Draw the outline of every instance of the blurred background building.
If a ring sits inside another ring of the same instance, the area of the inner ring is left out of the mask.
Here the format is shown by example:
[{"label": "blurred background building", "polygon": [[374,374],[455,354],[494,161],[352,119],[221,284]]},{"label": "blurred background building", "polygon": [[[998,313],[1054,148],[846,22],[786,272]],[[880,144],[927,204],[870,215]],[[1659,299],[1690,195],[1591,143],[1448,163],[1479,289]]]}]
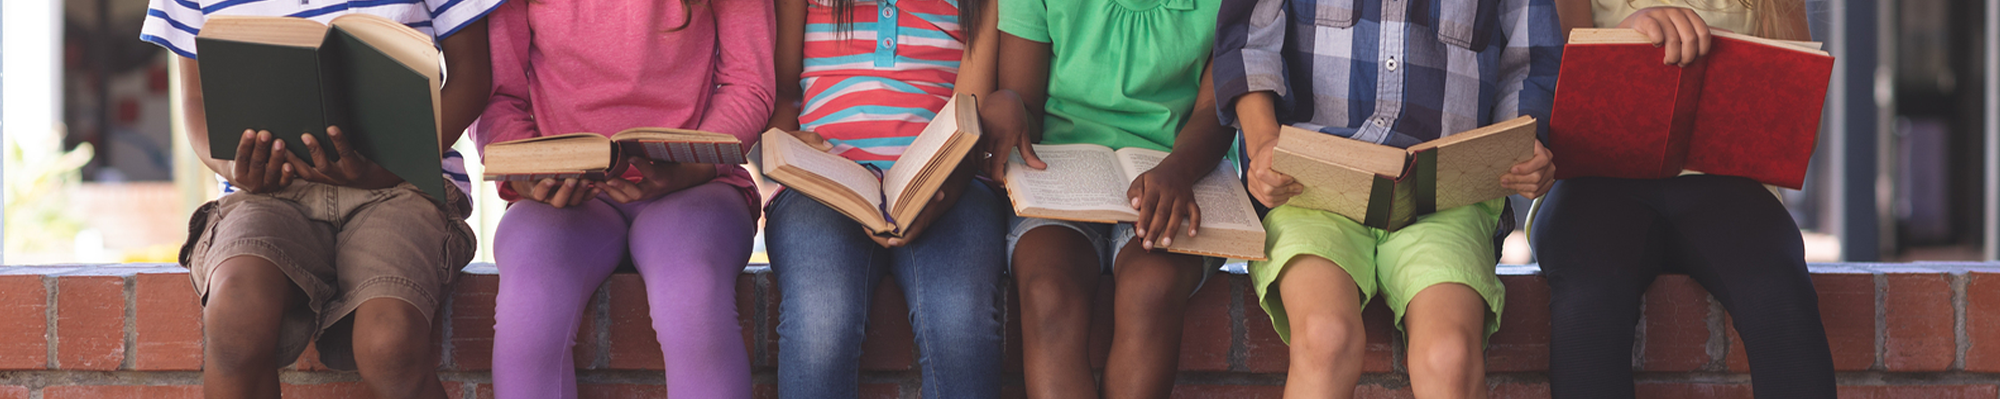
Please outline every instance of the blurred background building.
[{"label": "blurred background building", "polygon": [[[1805,189],[1782,194],[1807,239],[1808,257],[1815,261],[1994,260],[2000,253],[1996,203],[2000,195],[2000,65],[2000,0],[1807,0],[1814,34],[1838,60],[1826,105],[1818,149]],[[213,176],[196,162],[178,132],[171,109],[177,98],[170,53],[136,39],[147,8],[147,0],[8,0],[0,3],[0,121],[5,136],[5,248],[0,264],[91,262],[171,262],[186,234],[186,218],[195,206],[217,195]],[[485,184],[472,223],[489,237],[504,205]],[[1507,247],[1509,264],[1533,261],[1525,240],[1517,239]],[[475,171],[479,162],[466,141],[459,144]]]}]

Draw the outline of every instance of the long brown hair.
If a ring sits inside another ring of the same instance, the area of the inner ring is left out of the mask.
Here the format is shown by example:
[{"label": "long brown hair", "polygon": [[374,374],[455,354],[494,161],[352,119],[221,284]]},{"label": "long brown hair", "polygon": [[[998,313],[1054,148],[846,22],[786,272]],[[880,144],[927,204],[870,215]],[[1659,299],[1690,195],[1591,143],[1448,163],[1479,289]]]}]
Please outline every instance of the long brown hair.
[{"label": "long brown hair", "polygon": [[[956,0],[959,11],[959,26],[964,35],[962,39],[965,43],[970,43],[977,31],[981,11],[986,0]],[[835,20],[837,30],[845,34],[851,32],[852,24],[852,10],[857,0],[825,0],[832,9],[832,14]],[[819,1],[808,1],[809,6],[821,6]]]}]

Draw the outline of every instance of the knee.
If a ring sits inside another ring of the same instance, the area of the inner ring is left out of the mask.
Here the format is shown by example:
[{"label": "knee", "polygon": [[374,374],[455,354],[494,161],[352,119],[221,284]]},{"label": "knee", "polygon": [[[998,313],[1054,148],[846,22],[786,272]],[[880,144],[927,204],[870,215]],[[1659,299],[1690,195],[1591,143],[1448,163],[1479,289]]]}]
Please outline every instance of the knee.
[{"label": "knee", "polygon": [[861,344],[865,336],[865,320],[846,316],[840,312],[786,312],[780,315],[779,336],[780,353],[783,362],[800,362],[812,364],[833,364],[858,361],[861,354]]},{"label": "knee", "polygon": [[1481,338],[1478,334],[1468,334],[1460,332],[1443,334],[1443,339],[1418,347],[1411,348],[1408,361],[1412,374],[1421,374],[1443,378],[1454,378],[1467,377],[1483,363],[1483,354],[1480,350]]},{"label": "knee", "polygon": [[423,375],[433,366],[427,362],[432,355],[431,328],[422,314],[412,306],[395,299],[375,299],[364,305],[361,311],[357,311],[352,344],[357,365],[371,379],[388,378],[392,380]]},{"label": "knee", "polygon": [[1364,350],[1366,335],[1364,325],[1358,317],[1313,316],[1294,315],[1291,325],[1291,350],[1293,362],[1307,363],[1322,366],[1350,359],[1359,359]]},{"label": "knee", "polygon": [[1019,274],[1017,278],[1017,289],[1024,317],[1046,319],[1076,312],[1088,312],[1089,302],[1084,291],[1078,282],[1056,276]]}]

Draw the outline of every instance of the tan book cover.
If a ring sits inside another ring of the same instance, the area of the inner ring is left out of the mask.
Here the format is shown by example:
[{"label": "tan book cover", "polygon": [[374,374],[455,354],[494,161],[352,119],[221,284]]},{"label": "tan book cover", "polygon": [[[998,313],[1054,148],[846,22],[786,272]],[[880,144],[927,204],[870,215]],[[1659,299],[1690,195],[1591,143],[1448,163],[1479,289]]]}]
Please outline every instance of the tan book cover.
[{"label": "tan book cover", "polygon": [[1499,178],[1514,165],[1532,158],[1537,127],[1535,118],[1524,116],[1401,149],[1287,126],[1282,128],[1272,162],[1273,170],[1293,177],[1307,188],[1286,204],[1338,213],[1372,227],[1395,231],[1411,223],[1416,216],[1507,196],[1514,192],[1500,185]]}]

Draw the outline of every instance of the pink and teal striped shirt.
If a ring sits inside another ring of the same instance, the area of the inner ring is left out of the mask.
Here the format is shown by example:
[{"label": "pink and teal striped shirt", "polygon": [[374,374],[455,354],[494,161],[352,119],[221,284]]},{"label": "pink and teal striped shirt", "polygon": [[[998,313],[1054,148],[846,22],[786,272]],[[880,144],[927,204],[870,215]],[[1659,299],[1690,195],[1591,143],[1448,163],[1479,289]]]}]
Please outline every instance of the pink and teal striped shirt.
[{"label": "pink and teal striped shirt", "polygon": [[836,24],[832,7],[820,1],[809,7],[803,47],[801,127],[825,137],[836,147],[831,152],[863,164],[887,170],[951,97],[964,47],[957,0],[879,0],[855,2],[845,31]]}]

